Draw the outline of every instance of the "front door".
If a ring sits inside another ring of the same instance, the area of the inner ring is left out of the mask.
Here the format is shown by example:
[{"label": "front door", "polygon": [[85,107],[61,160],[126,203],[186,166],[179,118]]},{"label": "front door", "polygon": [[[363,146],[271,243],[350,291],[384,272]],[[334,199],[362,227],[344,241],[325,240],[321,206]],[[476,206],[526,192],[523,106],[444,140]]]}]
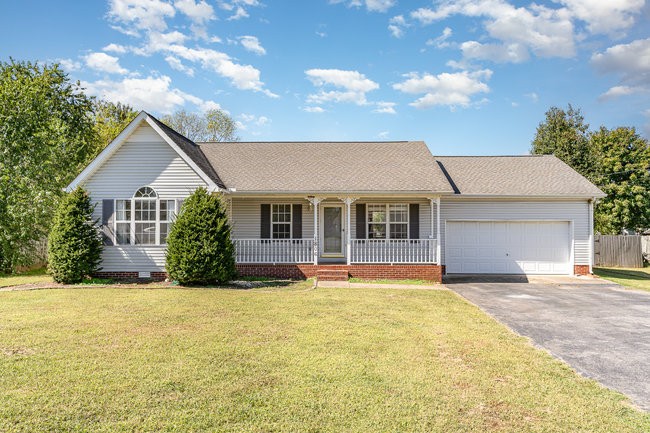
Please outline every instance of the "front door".
[{"label": "front door", "polygon": [[335,205],[325,204],[321,206],[321,255],[324,257],[344,257],[343,215],[344,209],[343,205]]}]

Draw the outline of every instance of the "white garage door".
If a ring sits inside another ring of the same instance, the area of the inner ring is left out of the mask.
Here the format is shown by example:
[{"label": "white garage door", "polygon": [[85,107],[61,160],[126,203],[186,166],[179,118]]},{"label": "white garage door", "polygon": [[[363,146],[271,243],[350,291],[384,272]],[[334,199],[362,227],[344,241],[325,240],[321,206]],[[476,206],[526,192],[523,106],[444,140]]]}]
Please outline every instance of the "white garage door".
[{"label": "white garage door", "polygon": [[446,236],[445,259],[447,273],[516,274],[570,274],[570,235],[568,222],[519,222],[497,221],[447,221],[446,226]]}]

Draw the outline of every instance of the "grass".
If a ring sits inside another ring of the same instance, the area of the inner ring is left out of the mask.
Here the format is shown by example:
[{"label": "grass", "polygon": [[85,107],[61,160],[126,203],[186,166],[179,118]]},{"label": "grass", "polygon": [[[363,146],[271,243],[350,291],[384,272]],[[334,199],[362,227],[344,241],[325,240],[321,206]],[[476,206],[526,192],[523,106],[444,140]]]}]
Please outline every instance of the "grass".
[{"label": "grass", "polygon": [[32,270],[17,274],[12,274],[8,275],[0,274],[0,287],[6,287],[27,284],[32,284],[49,283],[53,282],[51,276],[47,275],[45,268]]},{"label": "grass", "polygon": [[352,432],[365,431],[416,432],[521,431],[558,432],[650,432],[650,416],[630,407],[625,397],[580,376],[545,352],[534,349],[526,339],[517,336],[450,291],[363,289],[311,289],[309,281],[280,288],[266,287],[250,290],[168,288],[149,290],[114,288],[77,288],[0,293],[0,432],[62,431],[71,432],[215,431],[260,432]]},{"label": "grass", "polygon": [[616,283],[629,288],[638,289],[646,291],[650,291],[650,267],[646,266],[645,268],[594,268],[594,273],[598,276]]},{"label": "grass", "polygon": [[429,285],[436,284],[430,281],[414,279],[393,280],[385,279],[371,279],[353,278],[349,278],[349,283],[362,283],[385,284],[393,284],[416,285]]}]

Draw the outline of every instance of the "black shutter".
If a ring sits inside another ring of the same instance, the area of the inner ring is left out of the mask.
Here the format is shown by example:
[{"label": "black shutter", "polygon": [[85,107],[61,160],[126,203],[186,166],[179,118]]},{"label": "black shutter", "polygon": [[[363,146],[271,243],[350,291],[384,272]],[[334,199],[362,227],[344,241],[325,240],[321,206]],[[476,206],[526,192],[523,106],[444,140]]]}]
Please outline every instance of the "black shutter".
[{"label": "black shutter", "polygon": [[302,239],[302,204],[292,204],[292,237],[295,239]]},{"label": "black shutter", "polygon": [[356,204],[356,239],[366,239],[366,204]]},{"label": "black shutter", "polygon": [[261,213],[260,224],[261,222],[260,231],[260,239],[271,239],[271,204],[261,204]]},{"label": "black shutter", "polygon": [[113,220],[114,222],[114,200],[110,199],[104,199],[102,202],[102,225],[101,229],[103,241],[104,245],[110,246],[114,245]]},{"label": "black shutter", "polygon": [[419,239],[420,236],[419,231],[419,204],[415,203],[411,203],[409,206],[409,237],[412,239]]}]

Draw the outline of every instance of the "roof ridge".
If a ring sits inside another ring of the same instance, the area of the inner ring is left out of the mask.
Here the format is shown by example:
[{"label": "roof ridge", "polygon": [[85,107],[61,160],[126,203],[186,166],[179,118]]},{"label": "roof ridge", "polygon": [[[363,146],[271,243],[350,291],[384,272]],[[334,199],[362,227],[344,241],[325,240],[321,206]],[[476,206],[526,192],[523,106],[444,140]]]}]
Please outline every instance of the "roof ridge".
[{"label": "roof ridge", "polygon": [[364,144],[371,143],[380,144],[403,143],[415,143],[424,142],[421,140],[395,140],[393,141],[229,141],[221,142],[217,141],[199,142],[194,143],[200,146],[206,144]]},{"label": "roof ridge", "polygon": [[544,157],[555,156],[548,154],[531,154],[527,155],[434,155],[434,158],[510,158],[517,157],[515,158],[536,157]]}]

